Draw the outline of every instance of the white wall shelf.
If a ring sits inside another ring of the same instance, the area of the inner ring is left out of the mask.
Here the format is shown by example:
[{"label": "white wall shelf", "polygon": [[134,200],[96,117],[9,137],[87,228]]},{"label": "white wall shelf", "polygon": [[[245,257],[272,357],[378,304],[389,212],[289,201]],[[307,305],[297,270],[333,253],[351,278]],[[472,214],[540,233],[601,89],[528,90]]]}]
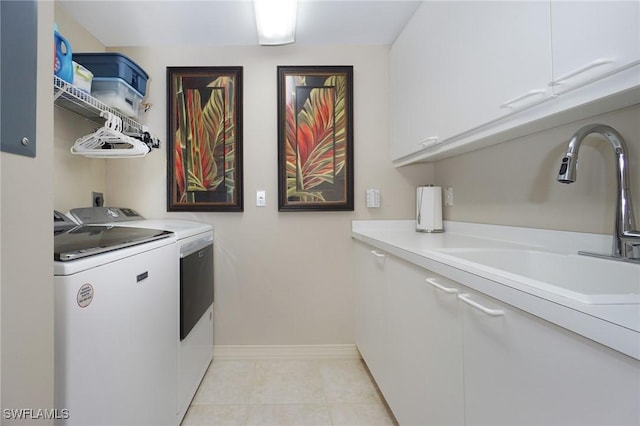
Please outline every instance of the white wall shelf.
[{"label": "white wall shelf", "polygon": [[122,119],[123,129],[127,132],[144,132],[143,125],[131,118],[126,116],[83,91],[54,75],[54,103],[59,106],[97,123],[104,124],[104,118],[100,116],[102,111],[107,111]]}]

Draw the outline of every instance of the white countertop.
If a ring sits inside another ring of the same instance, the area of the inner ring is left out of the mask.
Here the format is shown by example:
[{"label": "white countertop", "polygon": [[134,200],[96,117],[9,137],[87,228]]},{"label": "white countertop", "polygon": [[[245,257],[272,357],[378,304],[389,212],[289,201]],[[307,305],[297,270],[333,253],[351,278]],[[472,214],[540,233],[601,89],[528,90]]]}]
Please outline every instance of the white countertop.
[{"label": "white countertop", "polygon": [[526,249],[568,254],[582,250],[607,253],[611,247],[611,237],[606,235],[569,232],[445,221],[445,233],[428,234],[416,232],[414,220],[380,220],[376,221],[352,221],[352,237],[427,269],[598,342],[640,360],[640,304],[587,304],[538,287],[516,275],[445,254],[441,249],[479,248],[502,249]]}]

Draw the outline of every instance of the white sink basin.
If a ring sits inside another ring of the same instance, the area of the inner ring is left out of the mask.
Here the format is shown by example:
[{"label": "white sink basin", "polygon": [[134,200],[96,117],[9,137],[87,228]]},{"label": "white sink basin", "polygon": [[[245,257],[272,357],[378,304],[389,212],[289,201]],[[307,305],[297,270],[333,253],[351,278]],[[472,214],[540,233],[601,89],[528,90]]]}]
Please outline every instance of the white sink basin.
[{"label": "white sink basin", "polygon": [[467,264],[472,263],[488,272],[502,276],[542,290],[567,297],[583,303],[592,304],[640,304],[640,265],[574,254],[567,254],[530,250],[506,249],[439,249],[440,253],[462,261]]}]

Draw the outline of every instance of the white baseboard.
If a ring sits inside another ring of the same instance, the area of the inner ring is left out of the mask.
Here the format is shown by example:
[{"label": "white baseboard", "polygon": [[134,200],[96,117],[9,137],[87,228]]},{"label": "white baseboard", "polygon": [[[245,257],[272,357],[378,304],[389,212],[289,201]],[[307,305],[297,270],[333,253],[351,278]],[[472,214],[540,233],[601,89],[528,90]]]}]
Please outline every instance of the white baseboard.
[{"label": "white baseboard", "polygon": [[214,345],[213,356],[214,360],[235,359],[362,359],[354,343],[343,345]]}]

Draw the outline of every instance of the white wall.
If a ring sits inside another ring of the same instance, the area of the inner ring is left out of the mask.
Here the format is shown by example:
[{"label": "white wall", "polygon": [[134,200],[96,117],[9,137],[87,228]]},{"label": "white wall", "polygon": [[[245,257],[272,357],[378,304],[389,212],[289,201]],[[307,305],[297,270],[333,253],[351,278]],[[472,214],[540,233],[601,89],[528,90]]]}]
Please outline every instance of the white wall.
[{"label": "white wall", "polygon": [[[163,141],[163,148],[141,159],[93,160],[73,156],[68,151],[74,140],[91,130],[92,124],[77,119],[69,112],[56,108],[54,181],[56,186],[54,207],[64,212],[73,207],[88,205],[91,191],[105,191],[106,205],[134,207],[147,217],[175,217],[212,223],[216,233],[216,344],[326,344],[353,343],[353,299],[350,227],[352,219],[412,218],[415,185],[433,182],[433,166],[423,165],[395,170],[389,160],[389,134],[388,47],[229,47],[181,47],[109,49],[128,55],[150,74],[146,100],[155,106],[141,118]],[[305,213],[277,213],[277,156],[276,65],[303,65],[354,65],[355,157],[355,212]],[[166,66],[217,66],[244,66],[244,213],[166,213]],[[70,41],[75,51],[104,51],[103,47],[57,6],[56,19],[61,31]],[[382,193],[382,209],[364,208],[365,188],[379,188]],[[255,208],[255,192],[258,188],[267,190],[267,208]]]},{"label": "white wall", "polygon": [[[141,159],[109,160],[107,166],[107,191],[110,204],[133,207],[148,217],[171,217],[199,220],[214,225],[216,246],[215,281],[215,344],[346,344],[354,342],[354,313],[350,227],[352,219],[413,218],[414,186],[433,181],[432,166],[422,165],[394,170],[389,159],[389,127],[388,47],[306,47],[293,45],[284,47],[184,47],[110,49],[130,56],[151,75],[147,101],[154,105],[143,119],[162,139],[164,148]],[[239,66],[244,66],[244,171],[245,211],[241,213],[166,213],[166,66]],[[354,65],[354,83],[355,212],[277,212],[277,140],[276,65]],[[367,209],[364,205],[365,188],[380,188],[382,195],[382,209]],[[266,189],[267,207],[255,207],[256,189]]]},{"label": "white wall", "polygon": [[636,201],[636,215],[640,214],[640,106],[631,107],[561,126],[487,148],[439,161],[435,163],[436,182],[440,185],[454,187],[454,206],[444,208],[444,217],[450,220],[609,234],[613,232],[616,193],[615,160],[610,144],[600,137],[589,136],[580,149],[577,181],[571,185],[557,183],[556,178],[568,141],[574,132],[584,125],[592,123],[605,123],[617,129],[625,139],[629,149],[628,158],[630,167],[632,194]]},{"label": "white wall", "polygon": [[[77,138],[95,130],[100,125],[81,117],[60,107],[56,106],[54,110],[54,130],[53,134],[54,156],[53,185],[54,189],[54,209],[65,213],[71,208],[91,205],[91,191],[105,192],[106,161],[101,159],[89,159],[70,154],[70,149]],[[58,25],[60,33],[70,42],[73,52],[101,52],[105,50],[104,46],[81,26],[70,17],[60,5],[56,4],[54,9],[55,21]]]},{"label": "white wall", "polygon": [[[38,2],[38,66],[37,91],[37,128],[36,132],[37,150],[35,159],[4,153],[0,154],[1,197],[0,210],[1,225],[0,244],[0,301],[1,371],[0,380],[1,408],[15,409],[26,408],[53,409],[53,280],[52,255],[53,249],[52,220],[53,190],[51,177],[52,173],[53,149],[51,138],[53,131],[53,91],[51,78],[53,34],[53,2]],[[33,420],[23,421],[6,420],[2,412],[2,424],[33,424]],[[42,419],[38,424],[53,424]]]}]

